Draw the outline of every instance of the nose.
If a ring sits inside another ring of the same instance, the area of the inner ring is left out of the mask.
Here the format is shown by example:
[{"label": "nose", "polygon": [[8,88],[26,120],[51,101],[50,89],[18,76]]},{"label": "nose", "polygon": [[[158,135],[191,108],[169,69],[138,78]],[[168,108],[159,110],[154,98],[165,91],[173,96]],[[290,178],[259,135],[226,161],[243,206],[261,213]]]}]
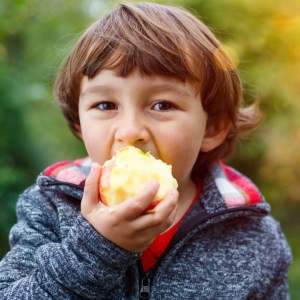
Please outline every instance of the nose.
[{"label": "nose", "polygon": [[122,145],[134,145],[138,146],[139,145],[146,144],[149,140],[150,135],[145,122],[142,117],[137,114],[139,113],[130,113],[123,117],[119,120],[115,134],[115,138],[118,143]]}]

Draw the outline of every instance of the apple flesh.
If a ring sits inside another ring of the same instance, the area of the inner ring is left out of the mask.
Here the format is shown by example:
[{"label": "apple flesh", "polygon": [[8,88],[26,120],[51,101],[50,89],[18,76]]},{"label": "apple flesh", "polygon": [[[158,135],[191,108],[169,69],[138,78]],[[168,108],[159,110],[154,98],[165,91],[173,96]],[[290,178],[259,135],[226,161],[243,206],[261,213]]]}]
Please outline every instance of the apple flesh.
[{"label": "apple flesh", "polygon": [[177,181],[172,174],[172,167],[164,162],[152,156],[150,152],[146,153],[139,149],[133,146],[127,146],[118,151],[114,157],[104,163],[101,174],[99,190],[101,199],[103,203],[109,206],[116,205],[124,201],[141,193],[148,182],[155,179],[160,184],[159,189],[152,202],[147,210],[153,209],[167,194],[170,190],[178,187]]}]

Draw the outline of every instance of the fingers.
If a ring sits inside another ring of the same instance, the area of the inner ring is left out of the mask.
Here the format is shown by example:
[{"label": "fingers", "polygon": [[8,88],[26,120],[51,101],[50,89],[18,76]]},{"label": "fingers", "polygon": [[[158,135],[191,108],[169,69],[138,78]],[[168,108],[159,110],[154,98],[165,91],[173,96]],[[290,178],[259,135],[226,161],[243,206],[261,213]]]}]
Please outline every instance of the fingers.
[{"label": "fingers", "polygon": [[81,211],[84,215],[90,212],[95,208],[99,206],[99,182],[101,174],[101,166],[97,163],[93,162],[91,168],[90,172],[86,180],[84,190],[83,197],[81,203]]},{"label": "fingers", "polygon": [[144,230],[148,228],[151,228],[155,230],[159,233],[165,230],[173,224],[176,217],[178,201],[178,197],[179,195],[177,190],[172,190],[174,191],[169,192],[165,199],[162,200],[154,209],[152,213],[145,214],[134,220],[134,227],[140,230]]},{"label": "fingers", "polygon": [[123,202],[119,205],[119,211],[125,219],[130,220],[136,219],[138,217],[143,213],[144,213],[147,208],[153,200],[159,188],[159,183],[155,181],[150,181],[145,187],[144,191],[139,195]]}]

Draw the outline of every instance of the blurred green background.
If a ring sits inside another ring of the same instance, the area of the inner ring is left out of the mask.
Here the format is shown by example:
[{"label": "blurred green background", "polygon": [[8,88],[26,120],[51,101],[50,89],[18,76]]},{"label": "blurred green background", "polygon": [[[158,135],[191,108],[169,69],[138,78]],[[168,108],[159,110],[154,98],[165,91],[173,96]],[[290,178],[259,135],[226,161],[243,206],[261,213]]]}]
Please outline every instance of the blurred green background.
[{"label": "blurred green background", "polygon": [[[300,0],[283,1],[269,0],[175,0],[159,2],[187,7],[204,21],[224,44],[226,50],[238,67],[244,85],[246,104],[259,99],[265,116],[263,125],[246,140],[241,143],[230,162],[253,179],[258,184],[273,208],[273,214],[280,222],[292,248],[294,259],[289,275],[289,280],[292,299],[300,299],[300,205],[300,106]],[[34,182],[35,178],[42,169],[55,161],[85,156],[84,147],[71,135],[53,99],[52,86],[58,67],[79,36],[92,21],[108,11],[117,1],[53,0],[49,1],[33,0],[0,0],[0,193],[0,258],[9,250],[8,239],[9,228],[16,222],[15,204],[19,194],[29,185]]]}]

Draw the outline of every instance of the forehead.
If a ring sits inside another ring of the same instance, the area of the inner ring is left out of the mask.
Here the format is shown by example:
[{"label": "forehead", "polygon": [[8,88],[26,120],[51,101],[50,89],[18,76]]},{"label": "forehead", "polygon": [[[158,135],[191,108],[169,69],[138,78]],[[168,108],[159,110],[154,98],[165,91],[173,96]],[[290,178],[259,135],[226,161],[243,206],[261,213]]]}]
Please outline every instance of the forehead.
[{"label": "forehead", "polygon": [[127,89],[142,89],[146,91],[153,92],[169,92],[178,94],[182,95],[195,96],[196,93],[195,84],[187,81],[183,81],[177,78],[168,76],[156,75],[145,75],[141,74],[138,70],[135,70],[125,77],[118,76],[115,71],[106,69],[101,71],[94,77],[89,79],[87,76],[84,76],[81,82],[81,96],[84,96],[88,94],[103,93],[112,93],[116,91]]}]

